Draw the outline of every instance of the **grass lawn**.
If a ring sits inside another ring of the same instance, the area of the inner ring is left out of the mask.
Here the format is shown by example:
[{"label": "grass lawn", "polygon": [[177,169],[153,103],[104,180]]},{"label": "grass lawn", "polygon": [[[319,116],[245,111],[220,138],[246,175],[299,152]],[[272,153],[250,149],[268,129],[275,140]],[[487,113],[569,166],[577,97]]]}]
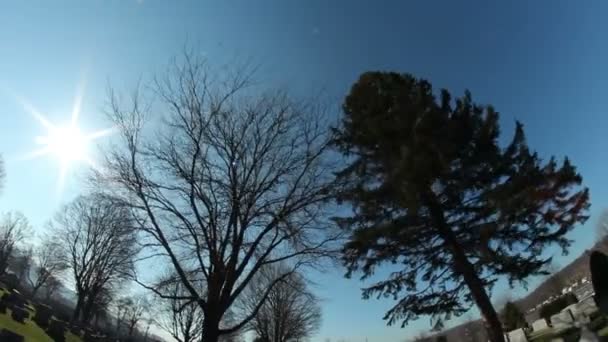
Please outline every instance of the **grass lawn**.
[{"label": "grass lawn", "polygon": [[38,342],[36,341],[45,342],[53,342],[53,340],[39,327],[33,322],[29,319],[26,319],[24,324],[19,323],[13,320],[10,314],[10,309],[7,309],[7,314],[0,314],[0,327],[20,334],[24,336],[26,342]]},{"label": "grass lawn", "polygon": [[[24,325],[13,320],[10,314],[10,309],[7,309],[7,314],[0,314],[0,328],[6,329],[20,334],[24,336],[26,342],[53,342],[53,340],[35,323],[29,319],[26,319]],[[67,331],[66,336],[66,342],[81,342],[81,338]]]},{"label": "grass lawn", "polygon": [[[25,342],[53,342],[53,340],[47,335],[45,331],[29,318],[22,324],[13,320],[11,316],[11,310],[7,308],[7,313],[4,314],[0,313],[0,329],[6,329],[24,336]],[[65,335],[66,339],[66,342],[82,342],[81,338],[73,334],[68,330]],[[29,304],[25,306],[29,312],[32,319],[35,314],[35,309]],[[4,295],[8,291],[0,285],[0,297]]]},{"label": "grass lawn", "polygon": [[608,337],[608,326],[605,327],[597,331],[598,335],[604,337]]}]

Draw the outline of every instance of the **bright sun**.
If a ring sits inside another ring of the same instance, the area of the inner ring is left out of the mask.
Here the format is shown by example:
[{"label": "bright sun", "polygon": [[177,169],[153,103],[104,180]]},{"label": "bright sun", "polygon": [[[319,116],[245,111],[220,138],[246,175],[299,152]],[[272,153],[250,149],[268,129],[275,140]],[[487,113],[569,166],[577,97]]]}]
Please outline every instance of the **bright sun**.
[{"label": "bright sun", "polygon": [[42,147],[24,156],[27,159],[49,155],[53,156],[60,162],[60,171],[58,183],[58,189],[60,192],[69,169],[75,164],[80,163],[85,163],[92,167],[96,167],[90,154],[89,148],[92,142],[97,139],[111,133],[112,129],[101,130],[90,133],[84,134],[79,127],[78,122],[82,98],[82,86],[75,99],[70,122],[64,125],[56,125],[52,123],[40,112],[29,103],[21,98],[18,98],[25,110],[35,117],[46,129],[46,135],[37,137],[34,141]]},{"label": "bright sun", "polygon": [[50,129],[47,136],[39,137],[36,139],[38,143],[44,145],[46,150],[57,157],[63,163],[69,163],[81,161],[88,162],[88,141],[87,137],[83,135],[78,127],[70,125],[66,125],[67,126],[54,127]]}]

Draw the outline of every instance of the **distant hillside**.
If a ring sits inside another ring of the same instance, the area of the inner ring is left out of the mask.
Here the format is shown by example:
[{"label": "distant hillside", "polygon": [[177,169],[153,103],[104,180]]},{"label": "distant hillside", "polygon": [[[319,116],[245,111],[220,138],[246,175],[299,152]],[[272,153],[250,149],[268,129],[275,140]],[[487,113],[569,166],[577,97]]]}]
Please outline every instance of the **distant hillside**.
[{"label": "distant hillside", "polygon": [[598,242],[589,249],[586,250],[574,260],[546,279],[535,289],[522,298],[516,301],[521,310],[527,311],[548,298],[553,295],[560,294],[563,288],[585,277],[590,280],[589,261],[589,257],[592,250],[599,250],[608,254],[608,236]]},{"label": "distant hillside", "polygon": [[[515,301],[516,305],[523,311],[526,312],[551,296],[560,294],[563,288],[585,277],[590,280],[589,262],[589,258],[591,251],[598,250],[608,254],[608,237],[605,237],[589,249],[585,250],[581,255],[552,275],[546,279],[532,291],[522,298]],[[480,319],[464,323],[427,338],[420,338],[416,341],[432,341],[437,335],[443,335],[447,337],[449,341],[487,341],[481,320]]]}]

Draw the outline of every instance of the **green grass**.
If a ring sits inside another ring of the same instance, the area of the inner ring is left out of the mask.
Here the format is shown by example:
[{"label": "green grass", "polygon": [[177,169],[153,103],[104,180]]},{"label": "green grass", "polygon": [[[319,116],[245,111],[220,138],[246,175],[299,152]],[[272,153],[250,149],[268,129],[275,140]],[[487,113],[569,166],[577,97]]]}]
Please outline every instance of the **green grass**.
[{"label": "green grass", "polygon": [[[29,318],[22,324],[17,322],[12,319],[10,309],[7,309],[7,313],[3,314],[0,313],[0,328],[9,330],[24,336],[25,342],[53,342],[53,340],[47,335],[45,331]],[[81,338],[68,331],[65,336],[66,338],[66,342],[82,342]],[[31,312],[30,318],[34,316],[36,310],[27,310]]]},{"label": "green grass", "polygon": [[[9,308],[5,314],[0,313],[0,329],[6,329],[24,336],[25,342],[54,342],[46,333],[46,332],[30,319],[34,317],[36,312],[35,308],[30,303],[29,299],[25,307],[30,314],[30,318],[26,319],[24,323],[19,323],[13,320],[11,316],[11,311]],[[65,333],[66,342],[82,342],[82,339],[78,336],[69,331]],[[0,297],[4,295],[8,291],[4,288],[0,286]]]},{"label": "green grass", "polygon": [[597,331],[598,335],[604,337],[608,337],[608,326],[605,327]]},{"label": "green grass", "polygon": [[66,341],[67,342],[82,342],[82,339],[76,335],[75,335],[68,331],[65,335]]},{"label": "green grass", "polygon": [[20,334],[24,336],[26,342],[53,342],[53,340],[37,325],[29,319],[25,320],[24,324],[14,321],[10,315],[10,309],[7,309],[7,314],[0,314],[0,328],[6,329]]}]

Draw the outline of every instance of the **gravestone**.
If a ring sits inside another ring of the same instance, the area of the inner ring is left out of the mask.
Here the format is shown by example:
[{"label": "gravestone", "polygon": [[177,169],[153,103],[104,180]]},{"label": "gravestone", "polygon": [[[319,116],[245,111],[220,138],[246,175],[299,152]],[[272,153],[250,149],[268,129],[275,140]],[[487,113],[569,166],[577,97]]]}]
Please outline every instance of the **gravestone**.
[{"label": "gravestone", "polygon": [[548,324],[546,320],[542,318],[540,319],[539,319],[534,322],[533,321],[532,328],[534,332],[538,331],[549,328],[548,327]]},{"label": "gravestone", "polygon": [[578,309],[578,303],[575,303],[568,306],[561,311],[564,311],[569,310],[574,318],[576,319],[581,313]]},{"label": "gravestone", "polygon": [[54,319],[50,320],[49,326],[46,331],[49,336],[56,342],[64,342],[65,340],[66,324],[62,321],[61,321]]},{"label": "gravestone", "polygon": [[578,303],[577,304],[577,312],[578,312],[587,316],[590,316],[592,313],[597,311],[598,309],[592,296]]},{"label": "gravestone", "polygon": [[52,310],[49,306],[45,305],[37,305],[36,309],[36,313],[33,319],[34,322],[39,326],[43,328],[44,328],[48,327],[49,323],[50,318],[51,320],[52,314]]},{"label": "gravestone", "polygon": [[513,331],[511,331],[507,334],[508,336],[508,341],[511,342],[527,342],[528,340],[525,333],[522,328],[520,328]]},{"label": "gravestone", "polygon": [[590,330],[585,326],[583,325],[581,328],[581,335],[579,341],[580,342],[599,342],[600,338],[597,333],[594,332]]},{"label": "gravestone", "polygon": [[5,293],[2,297],[2,301],[6,303],[9,306],[14,306],[23,307],[27,304],[26,303],[25,299],[18,291],[14,290],[13,291]]},{"label": "gravestone", "polygon": [[552,326],[556,329],[559,329],[571,327],[574,323],[574,319],[571,312],[568,310],[564,310],[552,316],[551,317],[551,322]]},{"label": "gravestone", "polygon": [[25,338],[21,335],[11,331],[5,329],[1,329],[0,332],[0,341],[7,342],[23,342]]},{"label": "gravestone", "polygon": [[13,306],[12,308],[11,306],[11,316],[13,320],[19,323],[25,323],[25,319],[29,318],[29,311],[21,307],[17,306]]},{"label": "gravestone", "polygon": [[73,324],[71,325],[70,325],[69,329],[71,333],[77,336],[81,336],[83,333],[82,327],[77,324]]}]

